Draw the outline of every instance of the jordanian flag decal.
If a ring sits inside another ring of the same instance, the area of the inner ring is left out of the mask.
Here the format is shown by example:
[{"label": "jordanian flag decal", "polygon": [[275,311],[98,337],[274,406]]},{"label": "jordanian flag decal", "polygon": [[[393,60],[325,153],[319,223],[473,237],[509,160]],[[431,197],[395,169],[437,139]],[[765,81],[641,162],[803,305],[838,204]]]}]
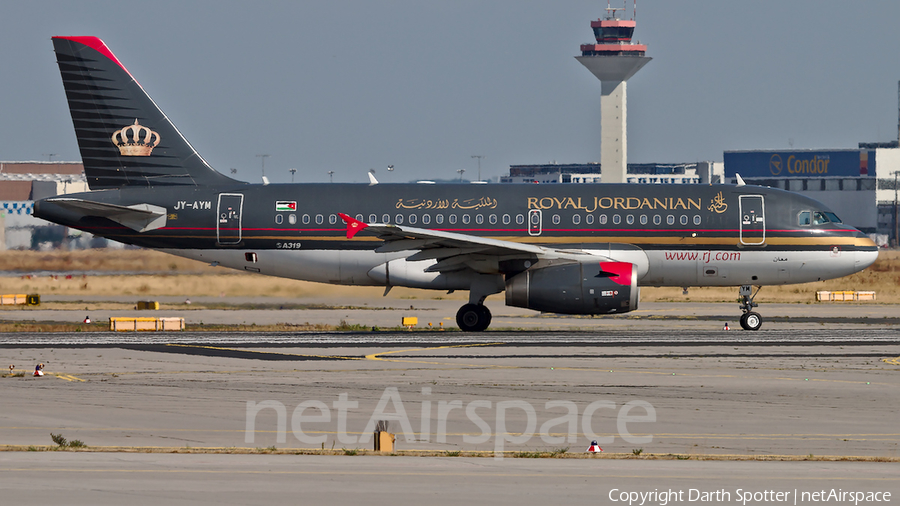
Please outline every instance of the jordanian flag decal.
[{"label": "jordanian flag decal", "polygon": [[275,208],[276,212],[293,212],[297,210],[297,205],[296,201],[276,201]]}]

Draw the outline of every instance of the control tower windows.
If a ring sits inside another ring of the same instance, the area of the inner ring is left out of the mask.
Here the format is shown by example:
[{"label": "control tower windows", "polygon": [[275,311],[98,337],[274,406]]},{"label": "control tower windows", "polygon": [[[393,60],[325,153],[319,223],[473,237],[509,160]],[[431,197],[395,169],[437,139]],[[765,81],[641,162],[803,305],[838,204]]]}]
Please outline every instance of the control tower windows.
[{"label": "control tower windows", "polygon": [[633,26],[603,26],[601,27],[594,27],[593,29],[597,43],[605,43],[626,42],[631,40],[635,27]]}]

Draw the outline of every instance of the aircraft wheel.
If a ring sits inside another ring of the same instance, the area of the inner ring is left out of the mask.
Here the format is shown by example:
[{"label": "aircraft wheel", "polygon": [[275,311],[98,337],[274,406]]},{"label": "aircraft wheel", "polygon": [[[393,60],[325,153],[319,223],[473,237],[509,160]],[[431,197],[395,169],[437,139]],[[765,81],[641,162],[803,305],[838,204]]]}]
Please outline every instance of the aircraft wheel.
[{"label": "aircraft wheel", "polygon": [[479,307],[482,312],[482,316],[485,318],[484,329],[488,328],[492,320],[492,315],[488,307],[483,305],[479,305]]},{"label": "aircraft wheel", "polygon": [[479,332],[484,330],[489,326],[491,319],[491,313],[485,306],[478,304],[466,304],[460,308],[456,317],[458,326],[464,331]]},{"label": "aircraft wheel", "polygon": [[761,316],[757,313],[753,312],[749,312],[742,315],[740,319],[741,326],[746,330],[750,330],[754,331],[759,330],[762,324],[762,320]]}]

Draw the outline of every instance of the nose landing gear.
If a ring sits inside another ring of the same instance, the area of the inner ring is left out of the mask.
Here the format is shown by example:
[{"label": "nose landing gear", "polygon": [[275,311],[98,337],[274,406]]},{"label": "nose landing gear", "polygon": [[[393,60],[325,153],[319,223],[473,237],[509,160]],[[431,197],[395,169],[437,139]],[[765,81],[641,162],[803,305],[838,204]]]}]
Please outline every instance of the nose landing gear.
[{"label": "nose landing gear", "polygon": [[751,310],[759,305],[753,301],[758,294],[761,287],[758,287],[756,293],[752,294],[752,285],[741,285],[739,292],[741,303],[739,307],[743,312],[740,318],[740,324],[743,329],[755,331],[761,327],[763,321],[760,314]]}]

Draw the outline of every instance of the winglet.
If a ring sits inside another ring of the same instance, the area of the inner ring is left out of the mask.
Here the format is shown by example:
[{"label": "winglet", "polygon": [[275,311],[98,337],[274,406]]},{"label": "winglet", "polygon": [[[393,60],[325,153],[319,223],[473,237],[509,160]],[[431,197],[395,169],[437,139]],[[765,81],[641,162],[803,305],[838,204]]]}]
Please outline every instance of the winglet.
[{"label": "winglet", "polygon": [[347,223],[347,228],[346,233],[347,239],[351,239],[359,232],[368,226],[368,225],[347,215],[342,213],[338,213],[341,218]]}]

